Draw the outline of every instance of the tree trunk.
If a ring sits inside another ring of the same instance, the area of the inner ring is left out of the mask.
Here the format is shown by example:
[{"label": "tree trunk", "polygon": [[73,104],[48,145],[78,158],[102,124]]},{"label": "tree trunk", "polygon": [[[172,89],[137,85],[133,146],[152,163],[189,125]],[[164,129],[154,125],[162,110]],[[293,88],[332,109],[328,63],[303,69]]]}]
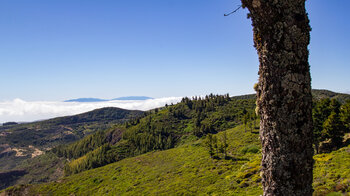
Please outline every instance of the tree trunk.
[{"label": "tree trunk", "polygon": [[313,191],[312,187],[313,151],[312,146],[313,140],[311,81],[308,60],[309,53],[307,48],[310,38],[310,29],[308,17],[305,8],[305,0],[242,0],[242,6],[249,9],[249,16],[252,20],[254,36],[254,45],[257,50],[259,57],[259,79],[257,95],[257,105],[261,120],[260,123],[260,137],[262,144],[262,182],[264,195],[290,195],[311,196]]}]

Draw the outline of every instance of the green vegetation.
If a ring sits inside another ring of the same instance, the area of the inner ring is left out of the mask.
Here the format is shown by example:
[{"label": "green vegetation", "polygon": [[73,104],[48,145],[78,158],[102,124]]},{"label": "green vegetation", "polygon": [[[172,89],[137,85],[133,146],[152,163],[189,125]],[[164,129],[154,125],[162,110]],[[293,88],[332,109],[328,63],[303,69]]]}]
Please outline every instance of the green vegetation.
[{"label": "green vegetation", "polygon": [[327,90],[315,89],[313,89],[312,92],[313,98],[317,100],[325,99],[327,98],[331,99],[335,99],[341,103],[345,103],[348,100],[350,100],[350,95],[348,94],[338,93]]},{"label": "green vegetation", "polygon": [[[156,150],[163,150],[170,149],[185,144],[190,141],[195,141],[205,135],[219,132],[236,126],[241,123],[242,116],[254,112],[255,105],[253,100],[231,98],[227,95],[220,96],[212,94],[204,98],[194,97],[193,99],[185,98],[178,104],[147,112],[145,116],[127,122],[122,126],[115,126],[110,130],[98,132],[68,146],[60,146],[52,150],[59,156],[77,160],[73,160],[64,168],[67,175],[98,167],[129,157],[135,156]],[[223,154],[227,154],[225,141],[221,142],[222,137],[213,143],[216,153],[215,157],[219,157],[219,153]],[[105,153],[101,153],[101,146],[106,144]],[[114,135],[119,137],[111,140],[107,135]],[[93,157],[99,155],[100,160]],[[249,118],[247,121],[253,119]]]},{"label": "green vegetation", "polygon": [[346,127],[347,132],[350,132],[350,101],[349,99],[346,103],[341,106],[341,112],[340,110],[341,114],[340,112],[341,121],[344,123],[345,129]]},{"label": "green vegetation", "polygon": [[[102,108],[78,115],[56,118],[48,120],[23,124],[7,123],[0,127],[0,188],[5,188],[10,185],[21,183],[36,183],[54,180],[62,176],[66,157],[58,157],[52,153],[46,153],[49,149],[58,145],[62,145],[76,141],[83,137],[101,130],[105,130],[117,123],[122,123],[128,120],[141,116],[145,112],[139,111],[133,111],[116,108]],[[80,154],[74,154],[74,157],[79,157],[99,146],[93,144],[89,141],[90,144],[84,149],[82,145],[74,146],[78,149],[73,152],[85,151]],[[107,135],[109,139],[113,139],[112,135]]]},{"label": "green vegetation", "polygon": [[227,150],[228,146],[228,141],[227,134],[228,133],[224,132],[223,133],[220,138],[219,140],[216,135],[208,134],[205,138],[203,143],[204,145],[207,149],[209,153],[210,157],[218,159],[219,159],[221,154],[223,158],[226,159],[228,158]]},{"label": "green vegetation", "polygon": [[75,159],[76,159],[97,148],[101,146],[106,143],[107,143],[106,136],[104,131],[99,131],[82,139],[78,141],[68,145],[60,145],[52,149],[52,151],[60,157],[64,157],[70,159],[74,158]]},{"label": "green vegetation", "polygon": [[[314,156],[315,161],[314,172],[314,180],[313,185],[317,196],[318,195],[325,195],[332,192],[338,192],[338,194],[334,193],[332,195],[350,195],[350,145],[340,149],[336,151],[330,153],[320,154]],[[346,194],[339,194],[341,193],[348,193]]]},{"label": "green vegetation", "polygon": [[20,124],[9,126],[1,126],[0,131],[3,137],[0,137],[0,144],[7,144],[11,146],[21,147],[25,147],[29,145],[42,148],[47,148],[56,146],[60,144],[66,144],[77,140],[87,135],[95,132],[99,130],[104,130],[117,123],[122,123],[128,120],[141,116],[144,112],[140,111],[133,111],[116,108],[102,108],[78,115],[56,118],[48,120],[30,123]]},{"label": "green vegetation", "polygon": [[101,146],[81,157],[70,162],[65,166],[64,170],[66,175],[72,174],[74,173],[78,173],[82,171],[99,167],[116,161],[116,157],[115,157],[111,147],[109,144],[105,144]]},{"label": "green vegetation", "polygon": [[[77,195],[86,194],[113,195],[120,194],[133,195],[168,194],[172,195],[187,194],[193,195],[194,194],[234,194],[238,195],[242,194],[255,195],[261,194],[258,182],[260,155],[252,153],[242,154],[240,150],[248,144],[252,144],[259,145],[258,135],[253,133],[243,131],[243,127],[238,127],[227,131],[228,147],[228,159],[212,159],[207,152],[202,139],[198,141],[165,151],[152,152],[132,158],[128,158],[109,165],[70,176],[62,179],[60,183],[56,182],[33,186],[28,189],[29,193],[33,194],[68,195],[72,193]],[[223,132],[216,135],[219,139],[224,134]]]},{"label": "green vegetation", "polygon": [[328,119],[328,117],[331,113],[331,111],[329,107],[330,103],[330,99],[323,99],[319,101],[314,101],[313,114],[314,134],[314,142],[317,154],[319,151],[319,143],[325,139],[323,137],[322,139],[322,134],[323,126],[324,122]]},{"label": "green vegetation", "polygon": [[31,183],[31,184],[47,182],[56,180],[61,177],[62,177],[63,173],[63,168],[66,162],[66,160],[62,158],[58,158],[54,153],[48,152],[40,156],[34,157],[35,158],[25,160],[19,165],[12,170],[7,172],[0,173],[0,190],[14,184],[26,184]]},{"label": "green vegetation", "polygon": [[[325,98],[327,99],[322,99],[314,102],[313,112],[314,130],[314,141],[316,152],[329,152],[335,149],[338,149],[348,142],[348,141],[343,142],[343,138],[345,134],[350,132],[348,126],[348,122],[350,114],[350,110],[348,108],[350,104],[348,102],[342,105],[335,99],[331,99]],[[322,144],[320,149],[320,143]]]},{"label": "green vegetation", "polygon": [[[124,194],[128,195],[143,194],[167,194],[176,195],[180,194],[255,195],[261,194],[260,185],[260,156],[261,151],[257,127],[259,123],[255,114],[255,101],[254,96],[247,95],[238,97],[221,96],[212,94],[205,97],[184,98],[180,103],[152,110],[138,116],[134,114],[120,121],[125,123],[112,125],[114,121],[107,122],[108,117],[102,117],[97,121],[92,123],[101,128],[86,130],[82,127],[90,128],[91,122],[78,123],[83,133],[93,133],[79,140],[69,144],[65,144],[63,139],[61,144],[55,147],[43,155],[30,159],[26,157],[16,157],[17,159],[28,160],[17,166],[10,166],[17,171],[6,173],[0,173],[0,179],[11,179],[11,183],[4,186],[21,183],[40,183],[49,181],[53,183],[38,185],[18,186],[7,189],[10,193],[24,191],[35,194],[39,193],[52,195],[83,194]],[[342,141],[344,134],[349,133],[349,114],[350,102],[339,102],[334,99],[314,99],[313,117],[315,124],[314,134],[317,139],[315,143],[316,150],[321,153],[334,150],[329,154],[320,154],[316,156],[316,168],[330,169],[335,174],[337,185],[324,178],[325,174],[316,169],[315,178],[319,183],[314,184],[317,195],[336,194],[331,192],[349,192],[349,174],[342,161],[349,161],[350,147],[340,148],[349,144],[346,138]],[[9,144],[0,145],[0,152],[6,150]],[[8,125],[13,130],[18,129],[20,125]],[[66,177],[57,181],[59,177],[63,176],[63,170]],[[326,161],[322,157],[333,156]],[[67,124],[63,127],[74,127]],[[130,117],[131,121],[124,121]]]},{"label": "green vegetation", "polygon": [[[259,195],[262,193],[260,181],[260,143],[258,138],[258,134],[244,131],[244,126],[240,126],[214,135],[219,139],[226,133],[228,141],[228,159],[221,158],[215,159],[211,158],[205,145],[204,139],[189,143],[176,148],[162,151],[151,152],[138,156],[124,159],[106,166],[72,175],[64,178],[57,182],[28,186],[20,186],[7,189],[8,192],[17,191],[20,189],[25,190],[30,195],[42,194],[43,195],[68,195],[72,194],[79,195],[155,195],[159,194],[178,195]],[[350,145],[328,154],[319,154],[315,156],[314,183],[315,195],[336,195],[350,192]],[[258,151],[248,149],[255,149],[258,148]]]},{"label": "green vegetation", "polygon": [[251,145],[246,146],[240,151],[244,154],[249,153],[255,153],[259,152],[259,147],[257,145],[251,144]]},{"label": "green vegetation", "polygon": [[[211,157],[216,158],[220,155],[225,154],[226,150],[224,142],[221,142],[222,138],[211,135],[236,126],[239,124],[244,124],[244,131],[252,131],[256,127],[257,117],[254,111],[255,107],[254,99],[243,99],[231,98],[227,95],[220,96],[211,94],[204,98],[198,97],[190,98],[183,98],[180,103],[151,111],[147,112],[145,116],[127,122],[122,126],[117,126],[111,130],[97,133],[62,149],[54,149],[58,156],[65,157],[69,159],[78,159],[65,167],[66,174],[71,174],[102,166],[121,159],[135,156],[156,150],[163,150],[170,149],[190,141],[195,141],[203,136],[209,135],[205,142]],[[322,99],[315,102],[313,113],[315,124],[315,147],[317,152],[319,152],[319,144],[322,143],[321,153],[340,148],[343,144],[343,137],[346,132],[344,124],[340,119],[340,113],[341,103],[334,99]],[[114,146],[107,149],[108,153],[100,154],[101,159],[106,161],[99,161],[94,158],[88,158],[100,151],[95,148],[101,147],[104,143]],[[106,139],[108,135],[114,134],[119,135],[117,143],[112,143]],[[252,146],[244,150],[246,152],[258,152],[257,146]],[[343,112],[343,116],[347,115]],[[88,156],[84,156],[89,152]],[[109,157],[102,157],[105,155]]]}]

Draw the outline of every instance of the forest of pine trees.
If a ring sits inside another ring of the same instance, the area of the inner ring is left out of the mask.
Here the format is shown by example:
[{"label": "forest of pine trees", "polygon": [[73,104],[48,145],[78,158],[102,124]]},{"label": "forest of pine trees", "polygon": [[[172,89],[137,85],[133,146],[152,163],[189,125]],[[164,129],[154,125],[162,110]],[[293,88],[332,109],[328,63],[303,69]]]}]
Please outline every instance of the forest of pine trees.
[{"label": "forest of pine trees", "polygon": [[218,138],[216,135],[211,134],[207,134],[204,141],[204,144],[208,151],[211,158],[220,159],[220,158],[224,158],[224,159],[228,158],[227,150],[228,146],[227,134],[225,131],[222,136]]},{"label": "forest of pine trees", "polygon": [[342,105],[340,102],[335,99],[326,99],[322,99],[314,102],[313,112],[314,130],[314,142],[316,153],[324,152],[328,152],[335,149],[342,147],[343,143],[343,137],[345,134],[350,132],[349,122],[350,110],[350,100]]}]

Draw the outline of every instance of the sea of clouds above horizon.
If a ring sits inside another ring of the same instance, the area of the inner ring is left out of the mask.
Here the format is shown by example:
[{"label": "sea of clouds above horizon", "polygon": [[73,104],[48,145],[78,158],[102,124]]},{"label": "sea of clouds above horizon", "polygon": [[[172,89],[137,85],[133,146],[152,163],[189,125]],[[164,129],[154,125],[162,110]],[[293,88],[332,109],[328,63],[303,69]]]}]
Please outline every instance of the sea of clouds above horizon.
[{"label": "sea of clouds above horizon", "polygon": [[26,101],[18,98],[10,101],[6,101],[0,102],[0,123],[9,122],[29,122],[48,119],[56,117],[66,116],[78,114],[90,111],[96,109],[106,107],[116,107],[124,109],[135,110],[140,110],[145,111],[156,108],[165,106],[166,104],[177,103],[183,98],[181,97],[166,97],[164,98],[159,98],[144,100],[132,100],[124,101],[120,100],[99,102],[65,102],[43,101]]}]

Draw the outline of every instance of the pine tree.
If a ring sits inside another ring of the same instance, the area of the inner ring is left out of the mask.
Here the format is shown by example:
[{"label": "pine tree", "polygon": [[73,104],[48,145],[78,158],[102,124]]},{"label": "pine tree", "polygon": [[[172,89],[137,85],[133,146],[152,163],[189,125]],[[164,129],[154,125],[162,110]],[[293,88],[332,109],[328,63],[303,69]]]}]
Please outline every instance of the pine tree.
[{"label": "pine tree", "polygon": [[255,112],[254,110],[251,115],[252,117],[254,129],[256,129],[257,125],[256,127],[256,121],[258,117],[256,113]]},{"label": "pine tree", "polygon": [[319,101],[316,102],[314,107],[313,110],[313,118],[314,128],[313,132],[314,136],[314,143],[316,151],[316,153],[319,153],[319,143],[325,139],[323,138],[322,137],[323,125],[324,123],[328,118],[332,111],[330,107],[330,103],[331,103],[330,99],[326,98],[328,99],[323,99]]},{"label": "pine tree", "polygon": [[349,99],[346,103],[341,106],[340,112],[340,116],[341,120],[343,123],[346,129],[345,132],[350,132],[350,101]]},{"label": "pine tree", "polygon": [[245,129],[244,129],[246,133],[247,127],[247,126],[249,119],[249,113],[248,112],[244,114],[242,118],[242,119],[244,126]]},{"label": "pine tree", "polygon": [[225,160],[227,157],[227,150],[228,146],[227,139],[227,135],[226,131],[224,131],[222,136],[221,139],[221,149],[223,150],[221,150],[224,155]]},{"label": "pine tree", "polygon": [[212,134],[208,134],[205,139],[204,142],[205,146],[208,150],[210,157],[213,157],[214,153],[214,149],[213,138]]},{"label": "pine tree", "polygon": [[216,153],[216,158],[219,158],[219,149],[218,140],[216,136],[217,135],[213,135],[212,139],[213,141],[213,147]]},{"label": "pine tree", "polygon": [[331,139],[331,141],[332,147],[336,147],[337,148],[341,147],[343,139],[343,137],[344,131],[343,133],[344,127],[342,122],[341,122],[339,114],[334,111],[333,110],[331,114],[328,118],[324,123],[323,127],[323,131],[322,133],[325,138],[327,138]]}]

